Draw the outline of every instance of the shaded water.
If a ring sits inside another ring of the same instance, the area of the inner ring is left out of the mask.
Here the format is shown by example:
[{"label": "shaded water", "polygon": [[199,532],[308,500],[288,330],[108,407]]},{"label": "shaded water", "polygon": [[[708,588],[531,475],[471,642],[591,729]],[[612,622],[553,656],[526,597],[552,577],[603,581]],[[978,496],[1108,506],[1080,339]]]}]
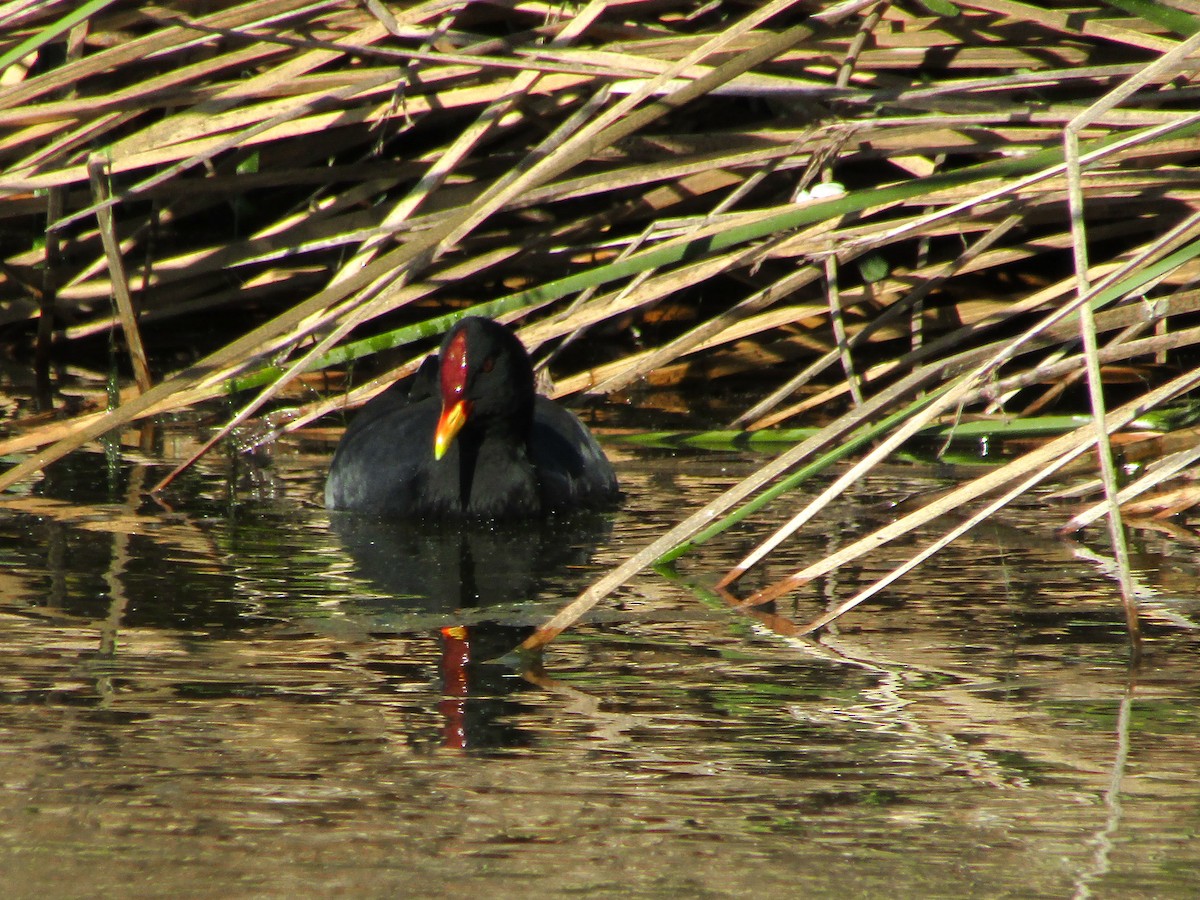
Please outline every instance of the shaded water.
[{"label": "shaded water", "polygon": [[[1122,614],[1099,549],[1059,541],[1031,516],[970,535],[813,644],[787,639],[695,587],[713,581],[762,531],[730,533],[671,575],[645,573],[550,647],[541,673],[525,677],[491,662],[595,577],[758,463],[738,456],[616,450],[628,503],[615,516],[528,532],[443,537],[334,519],[315,504],[329,447],[291,445],[261,469],[214,458],[183,479],[163,506],[142,494],[166,469],[127,448],[118,464],[98,453],[77,454],[31,491],[0,505],[3,598],[0,602],[0,851],[5,897],[142,896],[697,896],[1193,896],[1199,851],[1200,783],[1196,776],[1200,683],[1196,564],[1192,548],[1166,537],[1144,537],[1137,556],[1145,596],[1146,662],[1132,673]],[[914,468],[884,473],[772,562],[764,581],[841,544],[890,514],[887,502],[944,485],[934,473]],[[775,611],[806,620],[883,568],[885,556],[814,585]]]}]

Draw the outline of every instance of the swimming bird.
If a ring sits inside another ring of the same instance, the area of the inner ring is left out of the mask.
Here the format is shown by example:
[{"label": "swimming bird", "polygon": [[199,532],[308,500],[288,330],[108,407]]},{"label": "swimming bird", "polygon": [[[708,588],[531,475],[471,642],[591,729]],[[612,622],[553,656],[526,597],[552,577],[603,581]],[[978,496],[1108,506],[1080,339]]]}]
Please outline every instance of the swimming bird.
[{"label": "swimming bird", "polygon": [[483,317],[465,317],[447,333],[437,356],[428,358],[410,382],[398,382],[366,404],[351,423],[335,451],[325,488],[326,507],[387,518],[482,520],[532,518],[613,504],[620,494],[613,467],[585,425],[570,411],[536,392],[533,366],[520,340],[504,326]]}]

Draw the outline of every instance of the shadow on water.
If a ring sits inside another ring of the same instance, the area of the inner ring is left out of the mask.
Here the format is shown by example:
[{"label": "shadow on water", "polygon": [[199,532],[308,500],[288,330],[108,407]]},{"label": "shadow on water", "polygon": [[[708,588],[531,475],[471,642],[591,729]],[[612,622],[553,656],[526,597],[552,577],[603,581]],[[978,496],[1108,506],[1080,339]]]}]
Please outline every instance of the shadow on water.
[{"label": "shadow on water", "polygon": [[[0,840],[6,897],[78,896],[78,885],[128,896],[551,896],[1001,896],[1190,896],[1200,853],[1194,841],[1200,795],[1194,764],[1200,690],[1200,565],[1181,537],[1139,531],[1135,541],[1148,654],[1140,671],[1130,671],[1120,606],[1104,568],[1103,545],[1062,542],[1030,511],[974,533],[812,642],[789,637],[785,623],[806,620],[856,591],[911,547],[835,573],[755,614],[737,611],[706,589],[773,521],[724,534],[667,576],[645,572],[549,647],[544,671],[520,673],[491,661],[608,568],[757,464],[737,455],[636,452],[617,461],[629,500],[615,515],[527,530],[443,532],[328,515],[314,504],[326,458],[290,444],[255,472],[209,460],[158,502],[145,496],[154,467],[79,453],[28,493],[0,502],[0,775]],[[946,474],[898,467],[854,492],[745,585],[767,584],[888,517],[894,501],[943,486]]]}]

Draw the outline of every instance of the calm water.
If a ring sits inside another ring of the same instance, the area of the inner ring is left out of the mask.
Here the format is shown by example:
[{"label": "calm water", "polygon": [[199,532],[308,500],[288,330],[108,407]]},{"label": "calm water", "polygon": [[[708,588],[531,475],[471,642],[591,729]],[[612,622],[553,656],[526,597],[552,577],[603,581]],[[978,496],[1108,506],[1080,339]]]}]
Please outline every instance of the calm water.
[{"label": "calm water", "polygon": [[[767,620],[735,612],[703,591],[767,524],[722,537],[672,575],[645,573],[550,647],[541,672],[524,677],[492,661],[595,577],[756,464],[747,457],[613,448],[629,501],[617,515],[563,527],[461,537],[332,520],[315,502],[330,448],[310,441],[278,447],[261,465],[213,457],[156,503],[143,494],[185,448],[169,440],[153,452],[82,453],[0,508],[0,655],[0,857],[4,897],[159,897],[431,896],[728,897],[1195,896],[1200,855],[1200,641],[1195,544],[1184,535],[1136,534],[1147,651],[1142,667],[1131,670],[1124,624],[1099,539],[1089,546],[1055,539],[1052,521],[1021,513],[965,539],[813,644],[780,637]],[[930,471],[912,467],[883,474],[775,559],[756,585],[846,541],[889,515],[888,503],[947,483]],[[883,569],[882,557],[810,586],[774,611],[806,620]]]}]

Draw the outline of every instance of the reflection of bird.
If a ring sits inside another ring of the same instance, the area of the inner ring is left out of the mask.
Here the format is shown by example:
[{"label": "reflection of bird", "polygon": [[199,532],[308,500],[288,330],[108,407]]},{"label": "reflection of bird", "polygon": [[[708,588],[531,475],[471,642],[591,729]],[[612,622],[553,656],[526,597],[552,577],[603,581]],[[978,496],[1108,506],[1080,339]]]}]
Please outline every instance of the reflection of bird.
[{"label": "reflection of bird", "polygon": [[457,518],[480,519],[525,518],[610,504],[619,494],[613,468],[588,430],[574,414],[534,391],[534,374],[527,352],[513,333],[493,321],[472,316],[459,321],[446,336],[436,362],[424,364],[410,386],[395,384],[360,411],[337,447],[326,485],[326,507],[394,518]]},{"label": "reflection of bird", "polygon": [[[420,632],[436,627],[441,650],[440,675],[442,693],[436,707],[442,719],[442,744],[456,749],[524,746],[531,737],[512,722],[517,716],[511,694],[529,686],[507,666],[490,662],[508,653],[533,630],[526,622],[543,616],[513,605],[535,600],[544,587],[555,594],[574,593],[593,549],[608,537],[611,521],[604,513],[579,514],[560,520],[492,523],[488,528],[430,528],[419,522],[389,520],[336,512],[330,516],[332,528],[355,563],[356,574],[371,581],[386,597],[348,594],[342,600],[340,618],[373,635]],[[503,604],[493,620],[481,619],[487,612],[464,617],[462,610]]]},{"label": "reflection of bird", "polygon": [[[389,613],[417,612],[449,614],[462,609],[524,602],[536,598],[545,578],[558,579],[586,564],[595,547],[607,538],[612,524],[606,514],[578,514],[565,520],[530,523],[502,522],[487,528],[427,528],[418,522],[396,521],[336,512],[330,517],[331,527],[355,563],[357,574],[369,580],[391,598],[383,604]],[[364,598],[356,598],[355,605],[365,608],[372,605]],[[570,593],[575,584],[556,589]]]}]

